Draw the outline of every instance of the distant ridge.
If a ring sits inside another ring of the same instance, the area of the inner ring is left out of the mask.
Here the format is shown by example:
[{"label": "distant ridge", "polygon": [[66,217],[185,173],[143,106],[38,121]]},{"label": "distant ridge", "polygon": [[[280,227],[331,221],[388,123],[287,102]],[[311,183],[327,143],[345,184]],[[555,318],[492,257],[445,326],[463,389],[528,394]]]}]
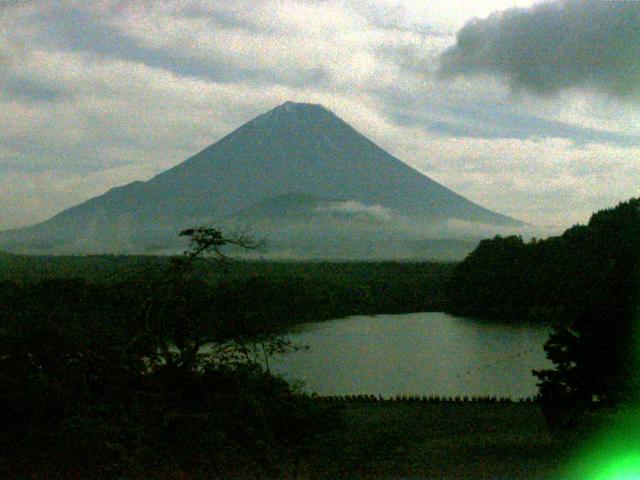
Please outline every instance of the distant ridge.
[{"label": "distant ridge", "polygon": [[[362,206],[363,211],[382,211],[419,225],[432,225],[455,221],[503,226],[522,226],[518,220],[493,212],[471,202],[405,164],[376,145],[321,105],[287,102],[246,123],[215,143],[185,161],[145,182],[138,181],[116,188],[62,212],[46,221],[30,227],[0,233],[0,248],[12,251],[64,252],[71,253],[135,253],[157,251],[176,246],[176,234],[183,227],[204,223],[222,223],[273,201],[305,199],[309,202],[339,200]],[[282,211],[288,211],[287,205],[281,205]]]}]

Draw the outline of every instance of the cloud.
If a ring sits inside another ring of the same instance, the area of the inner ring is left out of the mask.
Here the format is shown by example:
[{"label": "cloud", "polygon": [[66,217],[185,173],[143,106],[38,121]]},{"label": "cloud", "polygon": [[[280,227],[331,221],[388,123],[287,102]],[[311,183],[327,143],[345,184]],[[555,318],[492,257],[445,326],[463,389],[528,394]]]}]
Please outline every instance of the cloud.
[{"label": "cloud", "polygon": [[386,228],[390,231],[394,231],[410,238],[417,238],[440,239],[455,238],[478,239],[491,237],[497,234],[506,235],[520,235],[527,238],[534,237],[544,237],[562,232],[562,227],[551,225],[543,225],[501,226],[455,219],[437,222],[430,221],[425,223],[421,219],[404,216],[381,205],[369,205],[358,201],[348,200],[339,202],[334,202],[315,208],[319,212],[333,212],[343,215],[352,220],[352,217],[361,217],[369,220],[376,220],[381,223],[372,224],[377,228]]},{"label": "cloud", "polygon": [[464,192],[466,197],[482,205],[536,225],[562,225],[566,227],[578,222],[586,222],[593,211],[610,206],[637,194],[637,180],[640,176],[640,148],[636,146],[613,146],[605,144],[576,145],[570,140],[559,138],[548,138],[535,140],[462,138],[458,139],[434,139],[413,145],[414,150],[428,150],[431,154],[429,159],[415,161],[416,167],[457,192]]},{"label": "cloud", "polygon": [[497,76],[505,80],[515,89],[523,89],[540,94],[552,94],[567,89],[581,89],[594,90],[617,98],[640,100],[640,1],[605,1],[557,0],[536,5],[528,9],[511,9],[491,15],[487,18],[470,20],[457,34],[456,43],[440,56],[440,73],[445,77],[483,74]]},{"label": "cloud", "polygon": [[57,86],[51,85],[46,82],[41,82],[35,79],[8,74],[6,75],[0,75],[0,84],[3,88],[0,92],[0,96],[7,99],[17,99],[31,103],[59,101],[65,98],[68,95],[64,88]]},{"label": "cloud", "polygon": [[431,105],[429,109],[418,109],[392,108],[387,113],[398,125],[413,126],[421,126],[433,132],[452,137],[485,138],[537,139],[542,138],[567,138],[578,144],[599,143],[608,143],[614,145],[640,145],[640,135],[631,133],[607,131],[601,128],[582,126],[555,119],[548,119],[526,110],[517,104],[509,103],[490,102],[480,99],[470,104],[450,99],[447,103],[440,105]]},{"label": "cloud", "polygon": [[391,218],[391,213],[388,209],[381,205],[369,205],[357,201],[349,200],[348,201],[338,202],[332,202],[325,206],[321,206],[317,207],[317,211],[325,212],[333,212],[350,215],[366,214],[383,220],[387,220]]}]

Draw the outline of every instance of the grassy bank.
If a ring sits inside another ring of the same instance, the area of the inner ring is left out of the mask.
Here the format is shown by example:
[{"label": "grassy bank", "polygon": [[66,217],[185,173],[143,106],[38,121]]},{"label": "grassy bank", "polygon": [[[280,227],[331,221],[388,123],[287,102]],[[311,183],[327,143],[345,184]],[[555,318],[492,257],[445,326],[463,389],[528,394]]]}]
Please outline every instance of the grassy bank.
[{"label": "grassy bank", "polygon": [[552,436],[546,426],[538,405],[530,403],[415,403],[380,402],[376,403],[344,403],[345,428],[319,446],[315,460],[308,461],[289,472],[290,478],[347,479],[367,478],[456,479],[557,479],[564,460],[562,456],[566,449],[565,440]]}]

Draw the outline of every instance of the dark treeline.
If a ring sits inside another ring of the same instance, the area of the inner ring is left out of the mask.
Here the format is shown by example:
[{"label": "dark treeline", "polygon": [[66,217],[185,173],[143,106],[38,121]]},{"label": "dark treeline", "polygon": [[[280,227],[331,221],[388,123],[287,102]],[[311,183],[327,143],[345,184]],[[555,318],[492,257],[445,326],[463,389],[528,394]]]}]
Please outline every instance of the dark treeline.
[{"label": "dark treeline", "polygon": [[342,317],[355,314],[400,313],[443,310],[444,305],[444,290],[452,265],[432,263],[364,263],[342,264],[330,263],[308,264],[282,264],[278,263],[264,264],[253,274],[248,273],[249,264],[243,262],[232,266],[231,275],[223,283],[253,308],[272,312],[273,317],[279,316],[293,323],[315,321]]},{"label": "dark treeline", "polygon": [[575,316],[603,302],[616,309],[622,308],[622,304],[627,304],[630,293],[635,286],[634,274],[637,270],[640,240],[638,236],[638,200],[632,200],[617,207],[595,213],[587,225],[577,225],[567,230],[560,236],[526,242],[519,236],[501,237],[481,241],[478,247],[462,262],[455,267],[447,288],[447,310],[455,314],[506,319],[520,322],[524,320],[567,323]]},{"label": "dark treeline", "polygon": [[638,401],[638,366],[638,293],[640,285],[640,199],[633,199],[616,207],[594,213],[587,224],[574,226],[560,236],[538,241],[525,242],[519,237],[499,237],[481,242],[477,249],[455,268],[447,288],[448,310],[457,314],[495,318],[516,322],[527,321],[545,322],[555,327],[545,347],[548,357],[557,368],[536,373],[540,381],[540,393],[547,407],[546,413],[554,421],[565,421],[569,411],[580,412],[595,405],[611,406],[628,401]]},{"label": "dark treeline", "polygon": [[[270,311],[274,319],[279,317],[291,324],[335,318],[355,314],[398,313],[442,310],[444,306],[444,292],[446,282],[454,264],[425,262],[415,263],[391,262],[277,262],[236,260],[227,262],[222,266],[210,259],[196,259],[194,269],[198,277],[218,291],[235,298],[249,308]],[[44,279],[59,278],[77,278],[98,284],[119,283],[161,277],[169,266],[170,258],[138,256],[32,256],[0,254],[0,279],[25,284]]]}]

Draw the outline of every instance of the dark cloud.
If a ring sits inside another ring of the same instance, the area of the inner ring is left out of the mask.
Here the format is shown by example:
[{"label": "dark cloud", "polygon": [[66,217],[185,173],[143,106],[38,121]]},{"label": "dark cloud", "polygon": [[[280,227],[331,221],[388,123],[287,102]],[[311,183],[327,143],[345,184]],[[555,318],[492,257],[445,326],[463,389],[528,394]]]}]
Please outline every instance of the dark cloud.
[{"label": "dark cloud", "polygon": [[525,113],[518,113],[487,107],[453,108],[448,109],[455,120],[446,120],[422,117],[419,113],[406,111],[391,113],[392,117],[397,124],[407,126],[421,126],[431,131],[452,137],[485,138],[493,139],[510,138],[521,140],[552,137],[569,139],[580,145],[592,143],[602,143],[626,146],[632,146],[640,144],[640,136],[615,133],[572,125],[561,121],[549,120]]},{"label": "dark cloud", "polygon": [[531,113],[516,103],[476,99],[472,102],[467,102],[462,99],[448,99],[444,101],[423,95],[419,92],[406,94],[381,90],[372,90],[372,94],[384,101],[386,106],[385,113],[395,124],[406,127],[418,127],[446,136],[461,138],[512,139],[524,140],[546,138],[564,138],[572,141],[577,145],[597,144],[598,143],[628,147],[640,145],[640,135],[620,132],[611,132],[606,130],[581,126],[558,120],[547,119]]},{"label": "dark cloud", "polygon": [[256,23],[236,15],[232,12],[221,10],[206,8],[201,5],[196,5],[185,3],[180,10],[180,16],[185,18],[200,19],[204,19],[214,28],[228,30],[242,30],[242,31],[256,34],[273,33],[278,32],[275,26],[270,27],[261,26]]},{"label": "dark cloud", "polygon": [[[32,25],[36,24],[40,27],[35,34],[39,43],[55,50],[87,53],[99,58],[128,61],[168,71],[183,77],[192,77],[222,83],[242,83],[259,85],[270,84],[278,84],[299,87],[310,85],[319,86],[328,81],[327,73],[321,67],[307,68],[289,68],[286,73],[244,64],[231,56],[213,55],[208,58],[192,55],[190,51],[177,45],[173,46],[154,47],[145,45],[137,38],[114,27],[95,13],[74,5],[56,4],[56,8],[42,11],[31,18]],[[256,33],[259,29],[249,22],[239,19],[228,13],[207,12],[203,10],[193,9],[184,11],[184,17],[191,18],[206,15],[212,29],[245,29],[248,36]]]},{"label": "dark cloud", "polygon": [[16,100],[28,103],[51,102],[63,100],[71,96],[70,92],[62,86],[52,84],[23,76],[7,73],[0,76],[0,96],[6,99]]},{"label": "dark cloud", "polygon": [[58,48],[65,50],[86,52],[107,58],[130,61],[164,69],[182,76],[202,77],[221,82],[231,82],[236,81],[240,78],[253,78],[257,73],[242,69],[234,69],[220,61],[214,64],[190,58],[187,52],[178,53],[168,49],[151,48],[143,45],[135,38],[127,35],[100,21],[95,15],[77,8],[62,8],[55,11],[54,18],[47,18],[47,36],[55,43]]},{"label": "dark cloud", "polygon": [[640,2],[632,1],[567,0],[540,4],[528,9],[511,9],[484,19],[470,21],[458,32],[456,44],[441,55],[440,73],[445,76],[488,74],[504,78],[516,89],[525,89],[542,94],[554,93],[567,88],[583,88],[597,90],[616,97],[640,99]]},{"label": "dark cloud", "polygon": [[562,121],[545,119],[522,110],[501,105],[484,102],[479,102],[473,105],[452,106],[449,110],[455,118],[468,121],[467,126],[460,128],[465,135],[472,137],[529,139],[551,137],[569,139],[578,144],[600,143],[613,144],[624,146],[640,145],[640,136],[611,132],[570,124]]}]

